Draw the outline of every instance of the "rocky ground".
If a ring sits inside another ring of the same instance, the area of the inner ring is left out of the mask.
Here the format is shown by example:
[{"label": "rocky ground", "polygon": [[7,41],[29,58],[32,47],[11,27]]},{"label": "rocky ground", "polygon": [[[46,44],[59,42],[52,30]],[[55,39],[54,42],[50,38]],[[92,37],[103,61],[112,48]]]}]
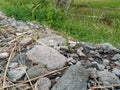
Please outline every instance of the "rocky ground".
[{"label": "rocky ground", "polygon": [[2,89],[9,90],[120,90],[120,49],[112,46],[111,44],[107,43],[100,44],[96,45],[83,42],[77,42],[70,40],[65,39],[64,37],[59,35],[55,32],[47,28],[40,26],[36,23],[32,23],[28,22],[18,21],[13,18],[10,18],[6,16],[1,12],[0,13],[0,90],[4,90]]}]

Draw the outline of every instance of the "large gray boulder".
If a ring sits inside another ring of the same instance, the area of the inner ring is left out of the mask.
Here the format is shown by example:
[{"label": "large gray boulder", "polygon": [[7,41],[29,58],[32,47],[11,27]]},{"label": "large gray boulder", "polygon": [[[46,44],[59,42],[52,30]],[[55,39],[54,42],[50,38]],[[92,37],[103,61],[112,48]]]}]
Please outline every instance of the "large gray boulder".
[{"label": "large gray boulder", "polygon": [[87,82],[89,74],[89,71],[84,68],[79,65],[81,64],[76,64],[78,65],[74,65],[69,68],[62,77],[53,87],[51,90],[87,90]]},{"label": "large gray boulder", "polygon": [[27,57],[34,62],[41,63],[46,66],[48,70],[53,70],[61,68],[64,66],[65,66],[67,58],[66,60],[66,57],[62,55],[57,51],[52,48],[44,46],[36,45],[35,47],[26,53]]}]

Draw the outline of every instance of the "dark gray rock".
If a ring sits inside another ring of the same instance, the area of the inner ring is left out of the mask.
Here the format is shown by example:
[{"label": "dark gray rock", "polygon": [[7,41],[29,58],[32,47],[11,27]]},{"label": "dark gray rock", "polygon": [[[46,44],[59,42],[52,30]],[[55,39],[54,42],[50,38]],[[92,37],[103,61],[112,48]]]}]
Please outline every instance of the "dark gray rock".
[{"label": "dark gray rock", "polygon": [[53,70],[60,68],[63,68],[61,67],[65,66],[66,62],[67,59],[57,51],[49,47],[44,46],[36,45],[33,49],[27,52],[27,57],[34,62],[45,64],[44,65],[48,68],[46,69]]},{"label": "dark gray rock", "polygon": [[51,90],[87,90],[87,82],[89,74],[89,73],[86,69],[82,67],[78,64],[79,65],[74,65],[69,68],[65,73],[59,81],[58,79],[58,81],[53,87]]},{"label": "dark gray rock", "polygon": [[35,90],[50,90],[51,84],[51,82],[48,78],[44,77],[46,78],[42,78],[37,81],[35,85]]},{"label": "dark gray rock", "polygon": [[24,65],[25,65],[26,57],[24,53],[18,55],[11,61],[13,62],[20,63]]},{"label": "dark gray rock", "polygon": [[120,82],[120,81],[118,77],[113,73],[110,72],[106,70],[102,71],[98,71],[97,74],[99,81],[101,81],[103,84],[104,85],[119,84]]},{"label": "dark gray rock", "polygon": [[37,65],[39,66],[34,66],[27,70],[27,73],[30,78],[34,78],[39,76],[42,75],[49,73],[48,72],[46,68],[41,64]]}]

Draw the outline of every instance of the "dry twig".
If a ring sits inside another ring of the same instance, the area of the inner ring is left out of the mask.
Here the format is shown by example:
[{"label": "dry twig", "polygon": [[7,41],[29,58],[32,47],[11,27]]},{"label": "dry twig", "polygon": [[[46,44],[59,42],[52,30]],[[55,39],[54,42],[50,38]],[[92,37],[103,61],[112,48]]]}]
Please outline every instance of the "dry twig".
[{"label": "dry twig", "polygon": [[62,71],[68,68],[68,66],[66,67],[64,67],[60,69],[52,71],[47,74],[41,76],[35,77],[37,78],[30,79],[30,81],[28,80],[17,84],[11,85],[1,88],[0,89],[1,90],[7,88],[13,87],[16,86],[20,86],[31,81],[34,81],[36,80],[47,76],[57,72]]},{"label": "dry twig", "polygon": [[3,89],[5,87],[6,83],[6,76],[8,69],[8,67],[10,63],[11,59],[13,55],[13,53],[16,47],[16,42],[15,45],[11,52],[10,56],[9,56],[8,60],[5,71],[3,79]]}]

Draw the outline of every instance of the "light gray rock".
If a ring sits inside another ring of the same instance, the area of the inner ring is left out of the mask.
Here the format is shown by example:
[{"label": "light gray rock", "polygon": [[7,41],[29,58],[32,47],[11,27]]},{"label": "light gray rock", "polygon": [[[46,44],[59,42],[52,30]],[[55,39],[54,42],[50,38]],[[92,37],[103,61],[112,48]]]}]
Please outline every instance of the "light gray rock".
[{"label": "light gray rock", "polygon": [[42,78],[37,81],[35,85],[35,90],[50,90],[51,84],[51,82],[48,78],[44,77],[46,78]]},{"label": "light gray rock", "polygon": [[120,66],[120,61],[115,61],[114,63],[118,66]]},{"label": "light gray rock", "polygon": [[37,41],[38,43],[42,43],[41,42],[47,46],[54,47],[60,45],[64,45],[65,44],[65,40],[62,36],[54,35],[53,36],[45,37],[47,38],[42,38]]},{"label": "light gray rock", "polygon": [[24,45],[23,46],[31,43],[32,42],[32,38],[28,37],[29,38],[23,38],[23,39],[20,43],[20,45]]},{"label": "light gray rock", "polygon": [[116,74],[116,75],[120,76],[120,69],[114,68],[113,70],[112,68],[112,73]]},{"label": "light gray rock", "polygon": [[103,59],[103,64],[105,67],[109,66],[110,63],[108,59]]},{"label": "light gray rock", "polygon": [[9,71],[8,71],[7,75],[8,73],[8,79],[9,77],[12,81],[16,81],[20,79],[25,75],[27,67],[20,67],[12,69]]},{"label": "light gray rock", "polygon": [[57,68],[62,68],[64,65],[65,67],[66,61],[67,60],[65,56],[62,55],[57,51],[49,47],[37,45],[35,47],[26,53],[27,57],[34,62],[41,63],[47,67],[47,69],[52,70],[59,69]]},{"label": "light gray rock", "polygon": [[105,66],[102,64],[96,63],[98,69],[101,71],[105,69]]},{"label": "light gray rock", "polygon": [[89,72],[84,68],[79,65],[81,64],[76,64],[78,65],[72,65],[72,66],[67,69],[69,70],[66,70],[66,71],[60,80],[58,80],[58,81],[53,87],[51,90],[87,90],[87,82],[89,74]]},{"label": "light gray rock", "polygon": [[78,55],[82,57],[83,57],[87,56],[79,49],[78,48],[77,53]]},{"label": "light gray rock", "polygon": [[18,63],[16,62],[11,62],[8,67],[11,68],[16,68],[18,65]]},{"label": "light gray rock", "polygon": [[104,44],[100,44],[100,50],[98,51],[102,52],[107,53],[111,51],[120,52],[120,50],[116,48],[109,43],[102,43]]},{"label": "light gray rock", "polygon": [[0,53],[0,58],[6,58],[10,55],[6,52],[2,53]]},{"label": "light gray rock", "polygon": [[67,57],[67,62],[72,62],[74,65],[77,61],[74,59],[72,58],[74,57],[69,57],[68,59]]},{"label": "light gray rock", "polygon": [[116,54],[111,58],[113,61],[117,61],[118,60],[119,62],[120,58],[120,54]]},{"label": "light gray rock", "polygon": [[30,78],[34,78],[39,76],[42,75],[49,73],[48,72],[48,71],[41,63],[40,65],[31,67],[31,68],[27,70],[27,73]]},{"label": "light gray rock", "polygon": [[101,81],[103,84],[104,85],[119,84],[120,82],[120,81],[118,77],[113,73],[110,72],[106,70],[102,71],[98,71],[97,74],[99,81]]},{"label": "light gray rock", "polygon": [[69,45],[72,49],[73,48],[76,46],[77,42],[73,41],[69,41]]}]

